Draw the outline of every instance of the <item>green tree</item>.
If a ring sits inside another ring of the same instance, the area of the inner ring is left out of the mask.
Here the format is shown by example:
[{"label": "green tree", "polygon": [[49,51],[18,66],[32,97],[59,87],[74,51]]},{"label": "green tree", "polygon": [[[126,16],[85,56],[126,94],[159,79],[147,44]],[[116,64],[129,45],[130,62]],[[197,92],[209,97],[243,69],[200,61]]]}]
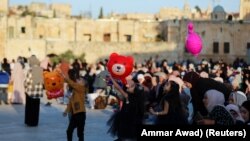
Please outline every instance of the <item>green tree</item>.
[{"label": "green tree", "polygon": [[76,59],[75,58],[75,56],[72,51],[69,50],[67,51],[59,56],[61,57],[59,58],[64,59],[68,61]]},{"label": "green tree", "polygon": [[200,16],[202,13],[202,12],[199,6],[195,6],[196,11],[199,12]]},{"label": "green tree", "polygon": [[98,18],[101,19],[103,18],[103,8],[101,6]]},{"label": "green tree", "polygon": [[83,62],[86,62],[85,57],[85,53],[83,53],[78,56],[74,55],[74,53],[70,50],[67,51],[61,54],[53,56],[52,58],[51,56],[51,60],[53,64],[57,64],[61,62],[59,61],[62,60],[62,59],[67,61],[69,62],[73,60],[78,59]]}]

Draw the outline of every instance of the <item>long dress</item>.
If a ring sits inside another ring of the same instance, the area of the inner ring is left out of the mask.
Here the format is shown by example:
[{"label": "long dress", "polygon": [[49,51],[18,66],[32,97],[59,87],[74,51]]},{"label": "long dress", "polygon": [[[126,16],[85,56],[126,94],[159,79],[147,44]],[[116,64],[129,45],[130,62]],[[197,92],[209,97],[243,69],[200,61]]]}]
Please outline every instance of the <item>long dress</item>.
[{"label": "long dress", "polygon": [[123,101],[123,105],[120,111],[117,112],[112,115],[108,122],[108,125],[110,125],[110,129],[107,131],[110,133],[114,136],[118,136],[120,138],[136,138],[137,125],[142,124],[143,114],[144,109],[143,108],[143,93],[130,94],[129,92],[128,97],[128,101],[124,100]]},{"label": "long dress", "polygon": [[21,64],[18,62],[16,63],[15,63],[13,71],[11,78],[11,79],[13,82],[13,94],[11,98],[11,102],[17,104],[25,104],[25,95],[24,82],[25,76],[24,71]]}]

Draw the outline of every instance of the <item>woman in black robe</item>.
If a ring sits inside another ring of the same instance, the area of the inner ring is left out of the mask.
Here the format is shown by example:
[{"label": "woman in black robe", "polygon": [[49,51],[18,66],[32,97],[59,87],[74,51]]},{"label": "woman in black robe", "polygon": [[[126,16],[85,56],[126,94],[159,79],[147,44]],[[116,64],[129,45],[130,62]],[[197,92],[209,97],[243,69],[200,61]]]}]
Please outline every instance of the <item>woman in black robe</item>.
[{"label": "woman in black robe", "polygon": [[110,133],[114,136],[118,137],[117,141],[128,140],[126,139],[132,140],[130,141],[136,140],[136,136],[137,130],[138,125],[142,124],[144,112],[144,91],[143,87],[137,84],[132,80],[128,80],[127,83],[127,89],[123,90],[117,82],[112,78],[111,79],[115,88],[122,94],[124,98],[123,100],[123,104],[119,111],[113,114],[109,120],[107,125],[110,125],[110,130],[109,128],[108,133]]},{"label": "woman in black robe", "polygon": [[202,78],[195,72],[190,72],[186,74],[183,79],[184,83],[189,87],[191,92],[192,100],[194,111],[194,115],[196,115],[198,111],[204,116],[208,114],[208,112],[205,107],[202,100],[203,100],[205,92],[212,89],[216,90],[222,93],[223,93],[224,96],[226,101],[227,101],[231,92],[231,90],[230,89],[226,87],[226,85],[222,83],[209,78]]}]

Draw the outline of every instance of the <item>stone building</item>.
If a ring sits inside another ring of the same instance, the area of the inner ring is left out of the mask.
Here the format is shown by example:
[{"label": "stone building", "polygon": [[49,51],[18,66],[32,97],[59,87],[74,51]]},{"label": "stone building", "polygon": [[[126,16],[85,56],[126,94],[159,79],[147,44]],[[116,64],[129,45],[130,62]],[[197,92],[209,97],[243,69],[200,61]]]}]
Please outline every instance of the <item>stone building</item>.
[{"label": "stone building", "polygon": [[71,15],[71,6],[70,4],[58,3],[52,3],[50,6],[50,8],[54,13],[55,11],[54,15],[55,13],[55,17],[65,17],[63,18],[67,17],[70,17]]},{"label": "stone building", "polygon": [[[250,24],[248,23],[240,23],[237,21],[233,22],[221,21],[195,21],[194,23],[195,31],[202,37],[203,41],[203,48],[200,57],[209,59],[210,58],[217,60],[222,59],[229,63],[233,61],[234,59],[238,57],[243,58],[248,61],[249,64],[250,62],[250,38],[249,40],[250,32]],[[187,29],[186,26],[188,21],[182,21],[180,26],[181,28],[181,32],[186,33]],[[185,34],[181,34],[181,43],[185,43]],[[190,56],[189,55],[188,53],[184,53],[185,58],[186,57]]]},{"label": "stone building", "polygon": [[250,1],[248,0],[240,0],[240,19],[245,20],[250,20]]},{"label": "stone building", "polygon": [[47,4],[46,3],[38,2],[32,2],[29,7],[29,10],[32,12],[39,13],[40,12],[48,9],[47,6]]},{"label": "stone building", "polygon": [[[240,57],[246,59],[250,64],[250,39],[248,39],[250,32],[250,25],[245,18],[245,21],[230,20],[227,19],[228,15],[222,6],[217,6],[212,10],[208,9],[196,15],[194,13],[188,5],[185,5],[183,11],[176,12],[180,19],[171,19],[165,20],[163,13],[161,18],[156,18],[160,12],[154,16],[141,14],[130,14],[126,16],[128,18],[115,18],[115,16],[107,18],[94,20],[95,19],[82,19],[70,18],[71,12],[71,6],[67,5],[57,5],[51,4],[51,8],[38,3],[34,3],[29,6],[30,11],[36,12],[36,7],[42,11],[50,10],[61,11],[57,13],[53,12],[53,16],[29,15],[22,16],[18,15],[11,15],[7,16],[8,10],[4,12],[6,14],[0,16],[0,59],[7,57],[11,59],[16,59],[16,57],[21,55],[26,57],[35,54],[42,60],[48,53],[53,53],[58,54],[63,53],[68,50],[72,50],[77,55],[85,53],[87,62],[94,62],[100,59],[107,58],[111,52],[116,52],[128,55],[133,55],[137,61],[142,61],[147,58],[157,55],[161,58],[165,58],[171,61],[180,61],[187,58],[197,60],[185,51],[185,40],[187,33],[187,23],[192,20],[195,27],[195,31],[203,38],[203,48],[198,60],[202,58],[224,59],[227,62],[232,62],[235,58]],[[1,4],[8,0],[0,0]],[[170,17],[167,13],[165,16]],[[8,1],[6,5],[8,8]]]},{"label": "stone building", "polygon": [[220,20],[224,21],[226,18],[227,14],[222,6],[218,5],[215,7],[214,6],[213,12],[210,14],[212,15],[211,18],[213,20]]},{"label": "stone building", "polygon": [[8,13],[9,5],[9,0],[0,0],[0,15],[7,14]]},{"label": "stone building", "polygon": [[160,9],[159,13],[157,15],[158,19],[167,20],[179,20],[183,19],[202,20],[209,20],[211,17],[212,9],[211,11],[211,6],[207,6],[209,7],[205,10],[200,9],[197,5],[193,10],[189,5],[188,3],[185,3],[183,7],[183,9],[175,8],[176,7],[172,8],[166,7]]}]

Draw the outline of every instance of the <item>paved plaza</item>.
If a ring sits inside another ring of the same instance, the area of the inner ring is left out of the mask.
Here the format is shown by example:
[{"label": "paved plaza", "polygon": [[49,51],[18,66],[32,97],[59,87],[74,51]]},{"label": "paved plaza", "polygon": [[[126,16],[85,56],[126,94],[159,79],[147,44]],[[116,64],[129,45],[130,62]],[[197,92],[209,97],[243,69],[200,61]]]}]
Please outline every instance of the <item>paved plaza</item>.
[{"label": "paved plaza", "polygon": [[[24,105],[15,104],[13,105],[6,105],[2,103],[0,106],[0,140],[3,141],[66,141],[66,130],[69,122],[67,117],[63,117],[62,114],[66,106],[66,105],[59,104],[56,100],[52,100],[52,105],[49,107],[45,106],[46,101],[47,102],[46,98],[42,98],[40,106],[40,114],[39,125],[36,127],[27,127],[24,123]],[[112,113],[112,109],[108,107],[104,110],[92,110],[87,108],[87,114],[85,128],[85,141],[110,141],[115,140],[107,133],[108,127],[106,123]],[[77,141],[77,134],[75,128],[73,139],[75,141]]]}]

